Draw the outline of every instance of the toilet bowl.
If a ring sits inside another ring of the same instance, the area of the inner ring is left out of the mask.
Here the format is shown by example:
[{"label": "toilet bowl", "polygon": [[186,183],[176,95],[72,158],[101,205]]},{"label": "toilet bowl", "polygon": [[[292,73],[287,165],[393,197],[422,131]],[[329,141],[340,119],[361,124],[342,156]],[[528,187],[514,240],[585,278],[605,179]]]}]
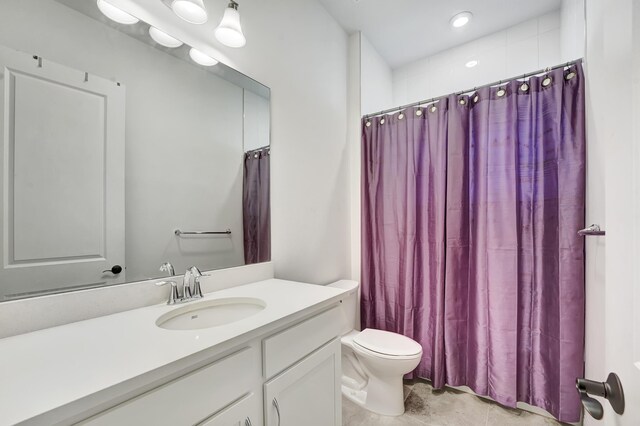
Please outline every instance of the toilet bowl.
[{"label": "toilet bowl", "polygon": [[357,314],[358,302],[358,282],[343,280],[329,285],[347,290],[341,306],[342,320],[342,389],[343,395],[355,403],[371,411],[388,416],[397,416],[404,413],[403,376],[416,368],[422,356],[422,348],[420,344],[405,336],[395,333],[374,329],[356,330],[359,323]]}]

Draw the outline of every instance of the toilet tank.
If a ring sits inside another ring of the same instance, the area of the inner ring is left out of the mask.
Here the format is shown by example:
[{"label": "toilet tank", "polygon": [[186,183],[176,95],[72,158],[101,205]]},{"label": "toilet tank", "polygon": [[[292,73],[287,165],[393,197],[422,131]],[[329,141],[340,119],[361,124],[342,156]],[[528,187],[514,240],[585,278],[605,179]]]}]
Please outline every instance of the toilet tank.
[{"label": "toilet tank", "polygon": [[340,307],[341,313],[341,334],[343,335],[348,333],[355,329],[360,330],[359,299],[359,282],[348,280],[342,280],[327,285],[327,286],[346,290]]}]

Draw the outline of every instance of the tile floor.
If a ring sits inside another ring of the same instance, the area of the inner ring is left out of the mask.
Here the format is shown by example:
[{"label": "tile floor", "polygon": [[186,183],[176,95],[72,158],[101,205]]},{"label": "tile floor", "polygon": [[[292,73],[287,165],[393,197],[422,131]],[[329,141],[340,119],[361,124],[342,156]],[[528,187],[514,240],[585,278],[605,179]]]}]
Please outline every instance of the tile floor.
[{"label": "tile floor", "polygon": [[414,383],[406,382],[405,387],[405,401],[406,411],[404,415],[397,417],[380,416],[365,410],[343,397],[343,426],[483,426],[519,426],[523,425],[542,426],[560,426],[564,424],[549,418],[523,411],[506,408],[499,405],[464,392],[449,389],[443,390],[433,390],[430,384],[420,381]]}]

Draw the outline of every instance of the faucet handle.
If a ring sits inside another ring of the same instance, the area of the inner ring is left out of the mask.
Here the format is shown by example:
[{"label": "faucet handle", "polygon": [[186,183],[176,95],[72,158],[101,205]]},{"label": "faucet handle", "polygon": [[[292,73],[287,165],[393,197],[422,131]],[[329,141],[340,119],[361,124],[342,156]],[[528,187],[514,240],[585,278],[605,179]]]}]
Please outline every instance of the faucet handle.
[{"label": "faucet handle", "polygon": [[200,279],[201,275],[195,277],[192,292],[192,297],[195,298],[202,298],[203,296],[201,288]]},{"label": "faucet handle", "polygon": [[159,286],[170,285],[171,287],[169,298],[167,302],[168,305],[172,305],[176,303],[179,299],[177,284],[175,281],[159,281],[161,282],[156,282],[156,286]]},{"label": "faucet handle", "polygon": [[183,278],[182,293],[182,300],[187,300],[191,298],[192,297],[191,286],[191,279],[192,275],[190,271],[191,270],[187,270]]}]

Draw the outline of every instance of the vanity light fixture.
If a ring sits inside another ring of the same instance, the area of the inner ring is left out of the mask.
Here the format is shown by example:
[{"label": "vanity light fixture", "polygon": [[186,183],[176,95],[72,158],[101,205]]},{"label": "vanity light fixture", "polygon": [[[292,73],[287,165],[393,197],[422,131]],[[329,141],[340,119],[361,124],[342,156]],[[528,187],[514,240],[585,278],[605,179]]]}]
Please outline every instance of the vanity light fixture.
[{"label": "vanity light fixture", "polygon": [[130,25],[138,23],[139,19],[117,7],[105,0],[97,0],[97,6],[99,9],[105,16],[114,21],[121,24]]},{"label": "vanity light fixture", "polygon": [[231,0],[225,11],[222,19],[215,31],[215,35],[218,41],[226,46],[236,48],[243,47],[246,43],[246,39],[242,31],[238,9],[238,2]]},{"label": "vanity light fixture", "polygon": [[171,8],[176,15],[189,23],[198,24],[203,24],[207,22],[208,18],[207,12],[203,2],[203,0],[173,0],[171,3]]},{"label": "vanity light fixture", "polygon": [[171,48],[176,48],[182,46],[183,42],[156,28],[157,27],[150,26],[149,30],[149,34],[152,39],[159,44],[166,47]]},{"label": "vanity light fixture", "polygon": [[215,66],[218,62],[217,60],[202,52],[194,48],[190,48],[189,54],[192,60],[197,63],[203,66]]},{"label": "vanity light fixture", "polygon": [[464,65],[468,68],[472,68],[478,65],[478,60],[470,60]]},{"label": "vanity light fixture", "polygon": [[456,14],[450,20],[450,25],[455,28],[459,28],[464,26],[468,24],[472,18],[472,13],[468,11],[467,11]]}]

